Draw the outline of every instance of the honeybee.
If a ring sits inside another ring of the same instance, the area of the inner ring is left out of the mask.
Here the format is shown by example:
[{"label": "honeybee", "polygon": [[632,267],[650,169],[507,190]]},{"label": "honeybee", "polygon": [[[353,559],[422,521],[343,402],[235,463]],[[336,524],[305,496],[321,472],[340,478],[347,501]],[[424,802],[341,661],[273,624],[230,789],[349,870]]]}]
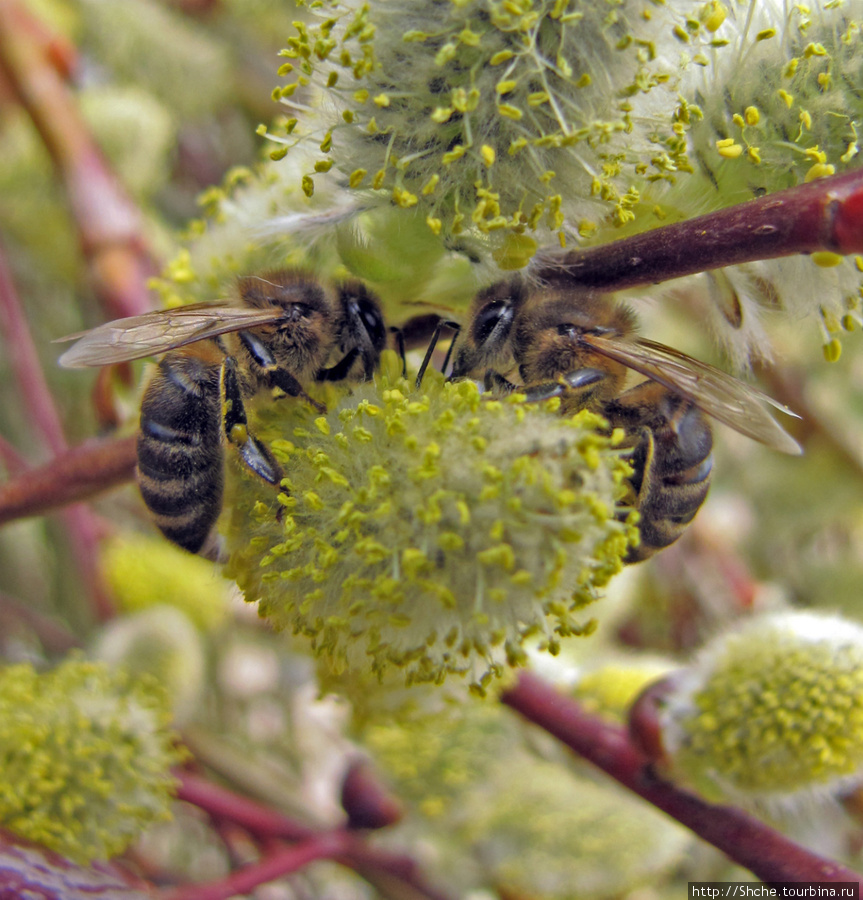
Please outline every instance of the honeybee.
[{"label": "honeybee", "polygon": [[117,320],[61,340],[79,339],[59,360],[64,367],[102,366],[164,353],[143,395],[137,444],[137,481],[144,501],[161,531],[170,541],[191,552],[212,553],[212,531],[222,507],[225,441],[235,447],[244,466],[266,482],[278,486],[283,473],[270,451],[248,428],[245,401],[264,388],[278,389],[291,397],[301,398],[323,412],[324,407],[306,394],[304,386],[319,381],[371,378],[387,338],[379,300],[359,282],[347,282],[329,288],[298,271],[282,271],[240,278],[237,304],[198,304]]},{"label": "honeybee", "polygon": [[[531,402],[560,396],[564,413],[587,409],[600,413],[612,428],[623,428],[633,470],[625,504],[639,510],[641,543],[630,550],[626,562],[642,561],[679,538],[706,498],[712,471],[712,432],[707,415],[770,447],[789,454],[799,454],[802,450],[769,413],[766,404],[794,414],[755,388],[718,369],[661,344],[637,336],[634,313],[608,295],[569,283],[563,274],[533,291],[519,278],[492,285],[474,298],[467,323],[457,335],[451,378],[484,379],[487,388],[499,393],[520,390]],[[628,369],[642,374],[647,380],[627,389]]]}]

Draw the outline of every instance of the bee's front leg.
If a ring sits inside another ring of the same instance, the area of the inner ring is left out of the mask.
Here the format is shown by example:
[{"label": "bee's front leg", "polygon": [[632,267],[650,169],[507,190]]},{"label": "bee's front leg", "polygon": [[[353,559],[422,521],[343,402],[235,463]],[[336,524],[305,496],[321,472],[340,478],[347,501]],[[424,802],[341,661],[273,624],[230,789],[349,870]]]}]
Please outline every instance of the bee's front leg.
[{"label": "bee's front leg", "polygon": [[284,474],[269,449],[249,431],[247,419],[235,360],[231,357],[226,357],[223,363],[221,373],[221,387],[223,428],[227,441],[237,448],[240,457],[246,467],[256,475],[271,485],[279,485]]},{"label": "bee's front leg", "polygon": [[262,370],[258,376],[273,388],[278,388],[288,395],[294,397],[299,397],[307,401],[320,413],[326,412],[326,407],[309,396],[296,378],[287,370],[278,366],[275,358],[265,342],[261,341],[259,337],[248,331],[242,331],[237,333],[242,343],[254,361]]},{"label": "bee's front leg", "polygon": [[533,384],[523,387],[516,387],[495,373],[490,373],[494,378],[494,387],[508,391],[517,390],[526,395],[529,402],[538,402],[558,397],[565,398],[567,402],[567,409],[581,409],[588,406],[593,394],[600,383],[608,377],[606,373],[598,369],[586,367],[568,373],[555,382]]},{"label": "bee's front leg", "polygon": [[317,381],[341,381],[347,378],[356,360],[360,354],[359,348],[354,347],[337,363],[330,367],[319,369],[315,377]]}]

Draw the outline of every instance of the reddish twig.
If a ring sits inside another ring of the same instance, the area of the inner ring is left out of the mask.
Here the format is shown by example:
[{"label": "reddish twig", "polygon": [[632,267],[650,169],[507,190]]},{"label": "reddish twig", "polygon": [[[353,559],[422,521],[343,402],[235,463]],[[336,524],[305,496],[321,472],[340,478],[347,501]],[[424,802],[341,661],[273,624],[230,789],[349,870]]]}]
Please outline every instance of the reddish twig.
[{"label": "reddish twig", "polygon": [[636,748],[623,728],[609,724],[587,713],[576,703],[529,673],[522,673],[515,686],[503,694],[502,701],[559,739],[581,756],[600,768],[623,785],[677,820],[767,883],[794,881],[825,882],[860,882],[860,875],[832,861],[823,858],[794,843],[743,812],[732,808],[712,805],[660,779],[651,766],[649,758]]},{"label": "reddish twig", "polygon": [[208,883],[189,885],[167,891],[161,895],[164,900],[226,900],[239,894],[247,893],[259,886],[275,879],[298,871],[313,861],[321,859],[333,859],[345,851],[351,842],[350,836],[343,830],[314,836],[293,846],[281,846],[263,857],[260,861],[247,865],[225,877]]},{"label": "reddish twig", "polygon": [[140,314],[151,308],[146,289],[146,279],[154,270],[144,246],[138,211],[106,164],[77,108],[74,96],[46,52],[45,35],[36,37],[28,15],[16,0],[0,0],[0,67],[36,126],[64,184],[83,250],[88,261],[95,290],[111,318]]},{"label": "reddish twig", "polygon": [[863,252],[863,168],[851,172],[818,180],[681,222],[646,231],[628,238],[586,250],[576,250],[545,259],[536,270],[539,277],[553,279],[565,271],[568,283],[612,291],[641,286],[731,265],[798,254],[825,251],[847,254]]},{"label": "reddish twig", "polygon": [[0,325],[10,366],[16,377],[19,395],[28,414],[28,420],[53,453],[58,454],[66,450],[66,442],[60,417],[47,384],[26,317],[8,265],[5,251],[0,244]]},{"label": "reddish twig", "polygon": [[178,773],[179,783],[177,797],[202,809],[214,818],[227,820],[243,826],[246,830],[261,838],[274,837],[292,841],[302,841],[312,838],[317,831],[259,803],[244,797],[192,773],[183,771]]},{"label": "reddish twig", "polygon": [[[210,782],[190,772],[179,772],[178,798],[201,808],[218,821],[228,821],[240,825],[261,840],[276,838],[307,843],[328,833],[314,829],[279,812]],[[402,895],[422,900],[450,900],[446,895],[425,883],[414,860],[407,856],[390,853],[371,847],[361,840],[353,839],[332,856],[333,860],[350,868],[374,886],[398,885]],[[187,900],[199,900],[198,895],[189,893]]]},{"label": "reddish twig", "polygon": [[[18,388],[38,435],[55,455],[64,453],[67,447],[61,421],[43,373],[29,327],[3,251],[0,245],[0,325]],[[113,603],[98,566],[98,529],[90,511],[81,506],[63,512],[69,540],[74,552],[74,559],[98,617],[103,620],[113,615]]]},{"label": "reddish twig", "polygon": [[0,525],[19,518],[44,514],[70,503],[80,502],[134,478],[136,438],[132,436],[120,439],[94,440],[62,453],[44,465],[31,469],[0,485]]},{"label": "reddish twig", "polygon": [[24,6],[20,4],[10,6],[10,15],[14,16],[16,31],[27,35],[39,46],[46,58],[64,80],[69,80],[78,67],[79,57],[77,49],[67,37],[51,29],[44,20],[33,14]]}]

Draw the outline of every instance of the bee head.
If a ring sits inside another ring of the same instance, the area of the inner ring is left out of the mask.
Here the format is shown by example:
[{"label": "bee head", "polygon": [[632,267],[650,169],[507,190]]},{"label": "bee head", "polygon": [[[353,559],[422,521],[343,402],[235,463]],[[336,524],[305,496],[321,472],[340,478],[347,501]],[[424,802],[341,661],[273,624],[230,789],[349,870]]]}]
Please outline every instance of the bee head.
[{"label": "bee head", "polygon": [[516,277],[507,281],[498,282],[477,293],[473,299],[468,314],[468,324],[464,330],[465,340],[457,352],[451,375],[455,378],[472,375],[480,375],[487,369],[504,371],[511,367],[511,334],[517,312],[527,300],[528,292],[522,280]]},{"label": "bee head", "polygon": [[552,290],[533,296],[515,318],[513,343],[514,355],[524,381],[529,384],[556,380],[582,368],[595,368],[608,373],[611,384],[616,384],[624,377],[625,367],[601,356],[581,338],[586,335],[602,335],[608,337],[622,337],[634,330],[634,317],[626,307],[615,304],[605,297],[591,292],[577,292],[570,290]]},{"label": "bee head", "polygon": [[338,286],[338,295],[340,306],[340,316],[337,342],[342,353],[357,349],[363,362],[364,373],[366,380],[372,376],[381,352],[386,344],[386,327],[379,301],[361,282],[353,281]]},{"label": "bee head", "polygon": [[280,307],[284,310],[284,321],[286,326],[291,327],[305,319],[313,320],[319,317],[325,320],[331,319],[333,315],[332,302],[322,285],[311,277],[300,272],[284,270],[240,278],[239,287],[240,297],[246,305],[257,308]]}]

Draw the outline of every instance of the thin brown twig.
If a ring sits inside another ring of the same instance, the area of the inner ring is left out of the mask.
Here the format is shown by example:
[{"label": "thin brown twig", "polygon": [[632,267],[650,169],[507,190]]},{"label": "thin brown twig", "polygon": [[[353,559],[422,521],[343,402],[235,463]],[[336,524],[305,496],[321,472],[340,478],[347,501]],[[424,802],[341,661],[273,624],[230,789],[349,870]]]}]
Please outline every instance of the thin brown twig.
[{"label": "thin brown twig", "polygon": [[[55,455],[64,453],[67,447],[62,424],[44,375],[21,302],[13,281],[2,245],[0,245],[0,326],[18,388],[39,438]],[[64,511],[63,515],[76,566],[92,603],[94,612],[101,621],[113,616],[113,602],[98,565],[98,545],[99,531],[91,512],[82,506]]]},{"label": "thin brown twig", "polygon": [[230,820],[258,837],[275,837],[291,841],[305,840],[316,834],[316,830],[264,805],[218,785],[198,775],[184,771],[176,773],[179,780],[177,797],[202,809],[215,818]]},{"label": "thin brown twig", "polygon": [[796,844],[740,810],[711,804],[659,778],[646,755],[636,748],[623,728],[609,724],[585,712],[582,707],[530,673],[522,673],[515,686],[503,694],[502,701],[559,739],[581,756],[600,768],[617,781],[671,816],[767,883],[795,881],[822,882],[861,882],[861,875],[838,864],[819,856]]},{"label": "thin brown twig", "polygon": [[863,252],[863,229],[859,226],[863,202],[863,170],[856,170],[802,184],[701,216],[647,231],[595,247],[551,255],[539,261],[536,270],[537,277],[553,280],[565,274],[569,286],[577,285],[611,291],[647,285],[726,266],[805,253],[828,251],[845,255]]},{"label": "thin brown twig", "polygon": [[[197,806],[215,818],[239,824],[259,839],[275,838],[291,841],[307,842],[328,832],[312,828],[254,800],[245,797],[189,772],[179,772],[178,798]],[[344,846],[341,851],[332,857],[335,861],[350,868],[370,883],[379,886],[393,886],[393,895],[414,898],[418,900],[450,900],[447,895],[427,884],[421,875],[415,861],[410,857],[377,849],[357,838]],[[186,900],[199,900],[198,895],[189,893]]]},{"label": "thin brown twig", "polygon": [[43,465],[29,470],[0,485],[0,525],[19,518],[44,514],[67,504],[88,500],[100,493],[133,479],[135,464],[135,436],[118,439],[94,440],[64,452]]},{"label": "thin brown twig", "polygon": [[15,0],[0,0],[0,67],[38,130],[64,184],[84,255],[87,259],[94,288],[110,318],[141,314],[152,307],[146,291],[146,280],[154,268],[142,238],[139,213],[106,163],[78,110],[74,95],[45,51],[45,38],[35,36],[29,13]]},{"label": "thin brown twig", "polygon": [[166,891],[161,896],[166,900],[226,900],[239,894],[247,893],[259,886],[280,877],[297,872],[311,862],[322,859],[334,859],[346,850],[352,842],[351,836],[343,831],[334,831],[309,838],[297,844],[289,846],[282,845],[268,853],[257,862],[246,865],[226,876],[207,883],[187,885]]},{"label": "thin brown twig", "polygon": [[0,325],[10,366],[16,377],[17,387],[22,403],[28,414],[28,419],[49,449],[56,455],[66,450],[66,442],[60,417],[44,376],[34,341],[17,292],[2,244],[0,244]]}]

